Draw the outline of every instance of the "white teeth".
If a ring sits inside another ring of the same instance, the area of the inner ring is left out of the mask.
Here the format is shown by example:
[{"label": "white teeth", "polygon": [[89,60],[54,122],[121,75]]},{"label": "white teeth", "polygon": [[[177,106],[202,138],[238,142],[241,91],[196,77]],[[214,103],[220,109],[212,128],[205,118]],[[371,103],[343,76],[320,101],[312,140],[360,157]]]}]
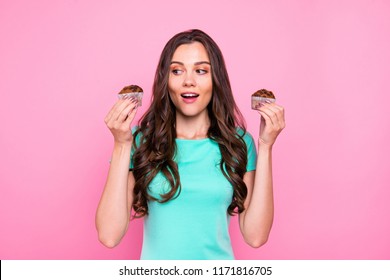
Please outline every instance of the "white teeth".
[{"label": "white teeth", "polygon": [[200,95],[193,93],[192,93],[185,93],[181,95],[184,97],[196,97]]}]

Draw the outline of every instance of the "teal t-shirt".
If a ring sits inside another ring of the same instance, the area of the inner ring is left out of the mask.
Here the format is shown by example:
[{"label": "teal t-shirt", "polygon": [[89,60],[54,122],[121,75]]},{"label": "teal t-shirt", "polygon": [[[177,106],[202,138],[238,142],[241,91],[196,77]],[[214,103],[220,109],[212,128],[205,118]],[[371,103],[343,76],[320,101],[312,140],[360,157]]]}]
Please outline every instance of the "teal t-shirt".
[{"label": "teal t-shirt", "polygon": [[[221,172],[220,165],[221,155],[218,144],[209,138],[193,140],[176,139],[177,150],[175,159],[177,163],[181,181],[181,192],[179,196],[164,203],[153,201],[148,202],[149,215],[144,218],[144,232],[141,259],[162,259],[167,260],[171,259],[181,260],[234,259],[228,228],[230,219],[227,209],[231,202],[233,194],[233,189],[230,183]],[[149,186],[149,191],[154,197],[158,197],[162,193],[166,193],[170,185],[161,173],[154,178]],[[256,169],[256,148],[252,136],[247,132],[244,138],[248,152],[247,172]]]}]

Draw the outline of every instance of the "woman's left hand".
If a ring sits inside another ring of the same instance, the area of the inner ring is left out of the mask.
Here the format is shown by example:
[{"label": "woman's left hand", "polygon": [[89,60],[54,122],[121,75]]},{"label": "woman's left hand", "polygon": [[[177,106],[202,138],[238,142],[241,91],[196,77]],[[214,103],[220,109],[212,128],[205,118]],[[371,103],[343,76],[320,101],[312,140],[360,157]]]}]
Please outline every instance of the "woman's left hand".
[{"label": "woman's left hand", "polygon": [[271,147],[275,143],[276,139],[279,134],[285,127],[285,123],[284,108],[276,103],[264,103],[261,107],[257,109],[261,117],[261,122],[259,136],[259,144],[264,145]]}]

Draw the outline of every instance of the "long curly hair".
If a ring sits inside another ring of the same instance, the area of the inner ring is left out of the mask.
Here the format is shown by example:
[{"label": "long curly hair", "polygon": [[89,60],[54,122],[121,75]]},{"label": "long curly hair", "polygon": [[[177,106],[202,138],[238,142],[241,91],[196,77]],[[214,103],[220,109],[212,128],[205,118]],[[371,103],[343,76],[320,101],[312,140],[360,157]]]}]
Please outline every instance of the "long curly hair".
[{"label": "long curly hair", "polygon": [[[211,100],[207,107],[210,120],[210,126],[208,130],[208,137],[218,143],[221,153],[220,169],[224,175],[233,187],[233,194],[232,201],[227,210],[230,215],[244,211],[244,202],[247,195],[247,188],[242,178],[246,172],[247,156],[247,149],[243,137],[246,131],[244,119],[234,100],[231,87],[222,52],[212,38],[201,30],[194,29],[177,34],[168,41],[163,50],[159,60],[152,89],[153,93],[150,107],[141,118],[134,133],[134,139],[138,140],[133,142],[135,151],[133,157],[134,166],[133,171],[135,180],[133,206],[135,212],[134,217],[141,217],[148,214],[148,199],[163,203],[175,198],[180,195],[181,187],[180,176],[177,165],[173,158],[176,151],[176,130],[175,126],[176,120],[176,109],[169,96],[168,88],[169,70],[171,60],[176,49],[181,45],[196,42],[202,43],[208,54],[211,65],[213,91]],[[160,171],[170,184],[170,191],[158,198],[151,196],[148,192],[148,185]]]}]

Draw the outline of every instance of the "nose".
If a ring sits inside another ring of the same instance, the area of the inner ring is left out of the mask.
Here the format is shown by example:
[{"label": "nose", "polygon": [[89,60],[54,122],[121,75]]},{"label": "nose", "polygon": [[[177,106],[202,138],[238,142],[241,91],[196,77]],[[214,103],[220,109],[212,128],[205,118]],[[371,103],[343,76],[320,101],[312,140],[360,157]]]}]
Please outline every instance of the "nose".
[{"label": "nose", "polygon": [[195,86],[196,84],[195,78],[194,77],[192,73],[188,72],[187,73],[184,77],[183,86],[188,87]]}]

